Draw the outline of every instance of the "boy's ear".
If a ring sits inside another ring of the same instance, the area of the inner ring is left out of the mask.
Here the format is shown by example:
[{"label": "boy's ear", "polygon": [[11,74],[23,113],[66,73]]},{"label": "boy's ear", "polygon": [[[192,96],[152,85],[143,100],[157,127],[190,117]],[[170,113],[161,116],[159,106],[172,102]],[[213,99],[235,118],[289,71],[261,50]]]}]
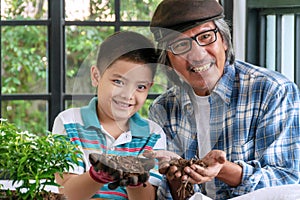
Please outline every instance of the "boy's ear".
[{"label": "boy's ear", "polygon": [[100,79],[100,73],[97,67],[96,66],[92,66],[90,69],[91,79],[92,85],[93,87],[97,87],[98,85],[98,83]]}]

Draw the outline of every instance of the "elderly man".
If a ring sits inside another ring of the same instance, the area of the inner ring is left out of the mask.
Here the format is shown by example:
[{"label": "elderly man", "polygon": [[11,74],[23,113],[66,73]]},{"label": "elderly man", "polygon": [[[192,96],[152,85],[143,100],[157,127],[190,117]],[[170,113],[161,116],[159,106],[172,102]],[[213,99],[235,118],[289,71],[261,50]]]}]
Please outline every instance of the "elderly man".
[{"label": "elderly man", "polygon": [[[199,191],[214,199],[226,199],[248,193],[257,189],[274,186],[299,183],[300,177],[300,121],[299,90],[296,85],[279,73],[244,62],[235,60],[231,40],[230,29],[224,20],[223,9],[216,0],[163,0],[157,8],[153,16],[150,27],[158,46],[161,51],[160,61],[165,69],[169,78],[174,82],[174,86],[155,100],[150,108],[149,117],[163,127],[167,137],[167,147],[170,153],[162,152],[156,152],[156,157],[161,160],[161,172],[165,174],[166,180],[158,190],[158,199],[179,199],[177,191],[182,181],[188,181],[195,185],[195,191]],[[163,162],[176,155],[174,153],[185,159],[200,158],[206,163],[206,168],[196,165],[184,168],[184,175],[176,166],[170,167]]]}]

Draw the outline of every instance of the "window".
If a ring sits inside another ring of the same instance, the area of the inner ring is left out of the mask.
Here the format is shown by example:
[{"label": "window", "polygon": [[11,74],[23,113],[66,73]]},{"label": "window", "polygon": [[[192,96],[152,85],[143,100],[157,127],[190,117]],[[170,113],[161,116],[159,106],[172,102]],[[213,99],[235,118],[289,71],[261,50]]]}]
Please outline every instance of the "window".
[{"label": "window", "polygon": [[[0,97],[0,117],[5,118],[23,128],[41,133],[47,130],[51,130],[53,122],[58,113],[65,109],[70,107],[86,105],[90,98],[95,95],[95,89],[91,87],[89,75],[89,68],[94,61],[100,43],[109,35],[116,31],[123,30],[133,30],[141,33],[148,37],[152,38],[149,28],[149,22],[157,5],[161,0],[35,0],[1,0],[0,31],[1,49],[0,62],[1,66],[0,70],[1,74],[0,82],[1,86]],[[167,80],[159,70],[145,106],[140,111],[142,115],[146,116],[150,102],[159,94],[167,89]],[[225,8],[225,14],[232,21],[232,2],[219,1]]]},{"label": "window", "polygon": [[[0,109],[1,117],[15,123],[19,126],[35,132],[43,132],[51,129],[54,119],[59,112],[71,106],[82,105],[87,103],[91,97],[95,95],[95,90],[90,86],[89,77],[89,68],[99,45],[106,37],[116,31],[123,30],[133,30],[152,38],[149,28],[149,21],[157,5],[162,0],[145,0],[141,1],[123,0],[98,0],[67,0],[63,1],[31,0],[22,1],[14,0],[1,0],[0,34],[1,44],[1,69]],[[158,77],[157,84],[149,96],[150,102],[157,94],[165,89],[166,79]],[[141,114],[146,114],[146,107]]]},{"label": "window", "polygon": [[300,86],[300,31],[300,3],[292,0],[282,1],[277,1],[267,0],[263,1],[255,0],[247,0],[247,15],[248,13],[247,30],[247,51],[246,56],[248,61],[255,64],[281,72],[283,74]]}]

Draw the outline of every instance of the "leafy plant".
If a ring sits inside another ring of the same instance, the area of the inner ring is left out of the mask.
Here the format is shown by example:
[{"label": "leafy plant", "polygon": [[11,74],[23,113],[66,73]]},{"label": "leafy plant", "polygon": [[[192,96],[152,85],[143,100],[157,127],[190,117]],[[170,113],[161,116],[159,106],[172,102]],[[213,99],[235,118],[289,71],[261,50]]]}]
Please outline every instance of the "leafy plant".
[{"label": "leafy plant", "polygon": [[[23,131],[17,128],[15,124],[9,123],[6,120],[0,119],[0,144],[1,142],[0,151],[0,177],[8,178],[13,181],[13,184],[17,184],[15,191],[17,199],[43,199],[43,195],[49,192],[44,188],[47,186],[60,186],[55,181],[54,174],[58,173],[62,174],[64,171],[68,170],[74,166],[74,164],[78,164],[78,159],[81,154],[76,148],[76,147],[67,140],[65,136],[50,133],[43,136],[38,136],[27,131]],[[8,194],[11,194],[11,191],[7,191]]]}]

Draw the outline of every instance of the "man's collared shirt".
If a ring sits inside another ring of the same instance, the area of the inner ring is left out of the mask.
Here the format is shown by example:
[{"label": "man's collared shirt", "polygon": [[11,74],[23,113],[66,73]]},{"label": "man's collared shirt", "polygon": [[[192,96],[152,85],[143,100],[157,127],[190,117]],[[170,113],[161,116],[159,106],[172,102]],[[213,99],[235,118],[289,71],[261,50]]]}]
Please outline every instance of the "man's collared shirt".
[{"label": "man's collared shirt", "polygon": [[[238,187],[231,187],[215,178],[217,199],[226,199],[248,193],[260,188],[286,184],[300,183],[300,120],[299,91],[298,86],[277,72],[238,61],[232,65],[225,65],[224,73],[209,97],[210,107],[210,139],[212,148],[225,151],[229,161],[239,164],[243,167],[242,182]],[[167,135],[167,149],[176,153],[186,159],[194,158],[198,153],[197,130],[192,102],[188,93],[189,87],[183,85],[182,87],[174,86],[155,100],[150,109],[149,118],[158,123]],[[158,199],[172,199],[165,180],[158,190]],[[201,184],[199,188],[195,186],[196,191],[201,188]]]}]

